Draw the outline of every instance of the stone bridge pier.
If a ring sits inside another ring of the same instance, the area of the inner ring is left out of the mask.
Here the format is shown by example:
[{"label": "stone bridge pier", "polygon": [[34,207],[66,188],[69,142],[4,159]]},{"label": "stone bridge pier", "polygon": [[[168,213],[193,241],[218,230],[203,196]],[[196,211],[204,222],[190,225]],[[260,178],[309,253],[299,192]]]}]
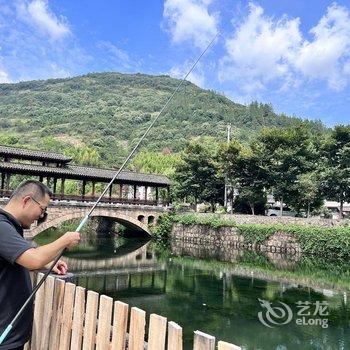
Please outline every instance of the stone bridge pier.
[{"label": "stone bridge pier", "polygon": [[[133,230],[138,231],[144,234],[151,235],[150,227],[155,225],[160,215],[168,211],[170,207],[158,206],[136,205],[114,204],[99,204],[92,213],[90,217],[99,217],[112,219],[121,224]],[[24,232],[24,237],[30,239],[49,228],[53,227],[55,228],[60,226],[63,222],[74,219],[82,219],[89,211],[94,203],[75,203],[69,202],[65,203],[56,201],[51,203],[48,209],[48,220],[37,227],[34,223],[32,227]]]}]

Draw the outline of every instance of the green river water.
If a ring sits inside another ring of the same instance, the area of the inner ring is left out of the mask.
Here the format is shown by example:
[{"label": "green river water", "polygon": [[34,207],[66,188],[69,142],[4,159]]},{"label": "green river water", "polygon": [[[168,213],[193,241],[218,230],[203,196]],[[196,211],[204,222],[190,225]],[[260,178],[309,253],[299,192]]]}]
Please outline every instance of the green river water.
[{"label": "green river water", "polygon": [[[280,256],[276,258],[251,252],[240,252],[235,260],[227,261],[212,247],[190,247],[182,242],[173,242],[167,247],[156,242],[137,239],[111,238],[85,242],[67,253],[65,258],[73,275],[71,281],[79,285],[145,310],[148,318],[152,312],[161,315],[183,327],[184,349],[191,349],[193,342],[193,332],[198,329],[219,339],[240,346],[244,349],[278,350],[291,349],[350,349],[349,265],[322,261],[303,257],[297,261]],[[41,245],[51,240],[46,237],[36,239]]]}]

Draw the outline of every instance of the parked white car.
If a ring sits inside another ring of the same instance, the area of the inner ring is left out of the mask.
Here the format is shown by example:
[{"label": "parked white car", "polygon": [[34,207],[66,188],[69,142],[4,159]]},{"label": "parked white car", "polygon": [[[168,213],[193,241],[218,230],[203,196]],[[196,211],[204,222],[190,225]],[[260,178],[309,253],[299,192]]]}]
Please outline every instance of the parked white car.
[{"label": "parked white car", "polygon": [[[266,216],[281,216],[280,204],[274,204],[274,205],[270,205],[270,206],[266,211]],[[284,205],[283,208],[283,216],[294,217],[298,216],[297,215],[297,213],[288,207]]]}]

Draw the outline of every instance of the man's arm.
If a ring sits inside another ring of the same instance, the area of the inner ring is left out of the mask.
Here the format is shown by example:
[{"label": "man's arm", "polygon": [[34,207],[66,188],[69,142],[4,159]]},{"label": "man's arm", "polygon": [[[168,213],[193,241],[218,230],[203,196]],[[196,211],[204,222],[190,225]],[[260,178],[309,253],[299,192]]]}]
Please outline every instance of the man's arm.
[{"label": "man's arm", "polygon": [[27,250],[23,253],[16,259],[16,263],[21,265],[30,270],[40,269],[46,267],[44,266],[53,261],[64,248],[74,246],[78,244],[80,240],[80,234],[77,232],[68,232],[53,242],[36,248],[31,248]]}]

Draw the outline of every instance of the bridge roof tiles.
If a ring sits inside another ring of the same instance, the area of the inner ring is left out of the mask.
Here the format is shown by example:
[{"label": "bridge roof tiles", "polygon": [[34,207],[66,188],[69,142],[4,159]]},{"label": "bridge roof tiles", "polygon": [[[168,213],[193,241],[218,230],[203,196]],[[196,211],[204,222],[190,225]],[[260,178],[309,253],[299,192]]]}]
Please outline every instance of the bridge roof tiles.
[{"label": "bridge roof tiles", "polygon": [[[47,176],[62,178],[84,180],[92,181],[109,182],[115,174],[117,170],[115,169],[105,169],[90,167],[76,166],[70,165],[63,167],[42,166],[38,165],[30,164],[7,162],[0,162],[0,171],[26,175]],[[120,182],[132,184],[137,184],[165,186],[170,186],[170,180],[166,176],[153,174],[146,174],[127,171],[123,171],[118,177],[116,182]]]},{"label": "bridge roof tiles", "polygon": [[66,163],[72,160],[72,158],[57,153],[33,150],[20,148],[4,146],[5,145],[0,145],[0,157],[6,157],[19,159],[34,160],[57,162],[61,162]]},{"label": "bridge roof tiles", "polygon": [[[165,176],[161,175],[140,173],[128,171],[123,171],[117,178],[124,181],[133,182],[139,182],[162,185],[170,185],[170,180]],[[103,178],[106,180],[110,181],[113,177],[118,169],[104,169],[91,167],[73,166],[68,167],[75,173],[79,174],[83,176]]]}]

